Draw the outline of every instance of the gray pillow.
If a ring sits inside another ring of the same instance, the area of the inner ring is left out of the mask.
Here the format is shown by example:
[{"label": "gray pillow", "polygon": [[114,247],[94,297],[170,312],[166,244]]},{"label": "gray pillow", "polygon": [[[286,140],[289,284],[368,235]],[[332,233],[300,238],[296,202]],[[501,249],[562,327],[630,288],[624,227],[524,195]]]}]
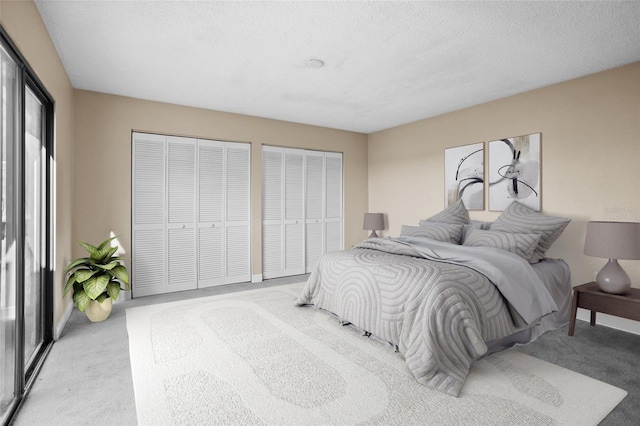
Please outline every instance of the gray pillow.
[{"label": "gray pillow", "polygon": [[447,243],[459,244],[461,234],[463,225],[434,222],[427,226],[416,226],[402,225],[401,230],[401,236],[424,237]]},{"label": "gray pillow", "polygon": [[473,229],[489,230],[492,222],[479,221],[475,220],[470,220],[470,223],[463,226],[462,234],[461,239],[461,244],[464,244],[464,242],[468,237],[468,236]]},{"label": "gray pillow", "polygon": [[456,202],[435,215],[428,218],[428,219],[420,221],[420,226],[424,222],[442,222],[459,224],[463,225],[469,223],[469,215],[467,210],[462,200],[461,199]]},{"label": "gray pillow", "polygon": [[535,249],[532,257],[529,263],[535,263],[544,258],[547,251],[562,233],[570,221],[568,218],[556,217],[544,215],[533,210],[519,203],[514,201],[506,208],[491,226],[490,230],[495,231],[514,233],[534,233],[540,235],[540,241]]},{"label": "gray pillow", "polygon": [[502,232],[489,230],[472,229],[463,243],[464,246],[487,247],[492,247],[502,249],[518,255],[528,261],[530,261],[535,250],[541,238],[540,234],[526,234]]}]

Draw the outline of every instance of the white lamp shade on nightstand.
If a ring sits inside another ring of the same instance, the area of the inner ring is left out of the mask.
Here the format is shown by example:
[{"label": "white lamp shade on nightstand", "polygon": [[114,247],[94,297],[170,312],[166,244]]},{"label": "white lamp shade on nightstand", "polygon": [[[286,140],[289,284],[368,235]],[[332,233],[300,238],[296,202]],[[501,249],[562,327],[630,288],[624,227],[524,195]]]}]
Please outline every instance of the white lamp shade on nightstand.
[{"label": "white lamp shade on nightstand", "polygon": [[640,223],[632,222],[616,222],[592,221],[587,223],[587,227],[584,251],[585,255],[610,259],[597,274],[596,280],[601,290],[609,293],[620,294],[626,293],[631,285],[630,278],[617,261],[618,259],[631,260],[640,260]]},{"label": "white lamp shade on nightstand", "polygon": [[363,230],[367,230],[372,231],[369,238],[377,238],[378,236],[376,230],[385,230],[384,221],[384,217],[382,213],[365,213],[364,218],[363,226]]}]

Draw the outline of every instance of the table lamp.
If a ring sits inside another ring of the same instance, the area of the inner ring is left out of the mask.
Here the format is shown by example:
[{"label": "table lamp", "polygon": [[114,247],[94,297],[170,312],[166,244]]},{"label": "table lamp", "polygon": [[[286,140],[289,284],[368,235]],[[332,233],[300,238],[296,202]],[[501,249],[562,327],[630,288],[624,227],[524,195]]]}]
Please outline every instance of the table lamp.
[{"label": "table lamp", "polygon": [[368,238],[377,238],[378,236],[375,230],[384,230],[384,218],[382,213],[365,213],[364,217],[363,230],[368,230],[372,231]]},{"label": "table lamp", "polygon": [[589,221],[587,225],[584,254],[590,256],[610,259],[597,274],[596,281],[601,291],[616,294],[623,294],[627,292],[631,285],[630,277],[618,263],[617,259],[640,260],[640,223],[632,222]]}]

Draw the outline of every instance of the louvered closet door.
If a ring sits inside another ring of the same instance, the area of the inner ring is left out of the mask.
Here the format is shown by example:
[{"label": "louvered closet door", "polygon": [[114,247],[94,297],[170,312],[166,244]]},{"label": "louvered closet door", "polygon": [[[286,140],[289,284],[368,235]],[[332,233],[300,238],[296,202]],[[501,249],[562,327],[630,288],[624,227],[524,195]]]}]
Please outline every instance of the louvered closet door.
[{"label": "louvered closet door", "polygon": [[198,140],[198,158],[199,182],[198,213],[199,287],[206,287],[250,280],[250,144],[202,140]]},{"label": "louvered closet door", "polygon": [[166,136],[138,133],[132,133],[132,178],[132,275],[131,280],[133,297],[163,293],[167,290],[166,249],[166,232],[165,228],[166,218]]},{"label": "louvered closet door", "polygon": [[324,196],[325,192],[324,185],[325,178],[324,173],[324,153],[315,151],[305,151],[305,197],[306,201],[305,210],[306,217],[305,236],[305,254],[306,272],[310,273],[314,268],[322,254],[325,252],[324,242]]},{"label": "louvered closet door", "polygon": [[273,278],[281,276],[301,274],[312,271],[323,253],[342,249],[342,154],[300,150],[285,148],[263,147],[262,201],[263,227],[263,278]]},{"label": "louvered closet door", "polygon": [[262,156],[262,273],[264,278],[271,278],[283,276],[283,254],[284,250],[283,237],[283,181],[284,149],[274,147],[263,147]]},{"label": "louvered closet door", "polygon": [[250,254],[250,170],[251,164],[250,160],[251,144],[226,143],[226,257],[227,283],[247,281],[251,281]]},{"label": "louvered closet door", "polygon": [[167,247],[168,251],[167,264],[167,292],[179,291],[197,288],[196,225],[196,140],[191,138],[167,137]]},{"label": "louvered closet door", "polygon": [[262,234],[263,262],[263,278],[269,278],[300,274],[305,273],[304,216],[304,150],[270,147],[263,147],[262,196],[263,230]]},{"label": "louvered closet door", "polygon": [[225,283],[225,264],[226,258],[224,219],[225,184],[224,176],[225,151],[223,142],[203,140],[198,140],[198,280],[198,287],[206,287]]},{"label": "louvered closet door", "polygon": [[342,189],[343,185],[342,180],[343,175],[342,170],[342,153],[325,153],[326,194],[325,221],[325,248],[326,252],[341,250],[343,246],[342,237]]},{"label": "louvered closet door", "polygon": [[305,224],[304,213],[304,157],[305,153],[303,150],[285,149],[284,154],[285,193],[284,236],[284,275],[293,275],[305,273],[305,247],[304,232]]}]

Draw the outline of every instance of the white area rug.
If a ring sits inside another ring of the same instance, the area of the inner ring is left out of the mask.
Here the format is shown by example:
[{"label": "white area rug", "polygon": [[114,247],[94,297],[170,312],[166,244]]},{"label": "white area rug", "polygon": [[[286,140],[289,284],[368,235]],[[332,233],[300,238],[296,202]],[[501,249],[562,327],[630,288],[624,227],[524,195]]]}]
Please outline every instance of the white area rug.
[{"label": "white area rug", "polygon": [[410,374],[401,356],[386,345],[362,336],[353,328],[340,326],[334,317],[318,309],[294,307],[293,303],[303,284],[283,286],[128,309],[127,316],[132,371],[138,419],[140,425],[198,424],[260,424],[283,425],[321,424],[442,425],[501,424],[516,425],[597,425],[627,394],[623,390],[518,352],[508,350],[487,357],[475,363],[460,398],[454,398],[429,389],[417,383]]}]

